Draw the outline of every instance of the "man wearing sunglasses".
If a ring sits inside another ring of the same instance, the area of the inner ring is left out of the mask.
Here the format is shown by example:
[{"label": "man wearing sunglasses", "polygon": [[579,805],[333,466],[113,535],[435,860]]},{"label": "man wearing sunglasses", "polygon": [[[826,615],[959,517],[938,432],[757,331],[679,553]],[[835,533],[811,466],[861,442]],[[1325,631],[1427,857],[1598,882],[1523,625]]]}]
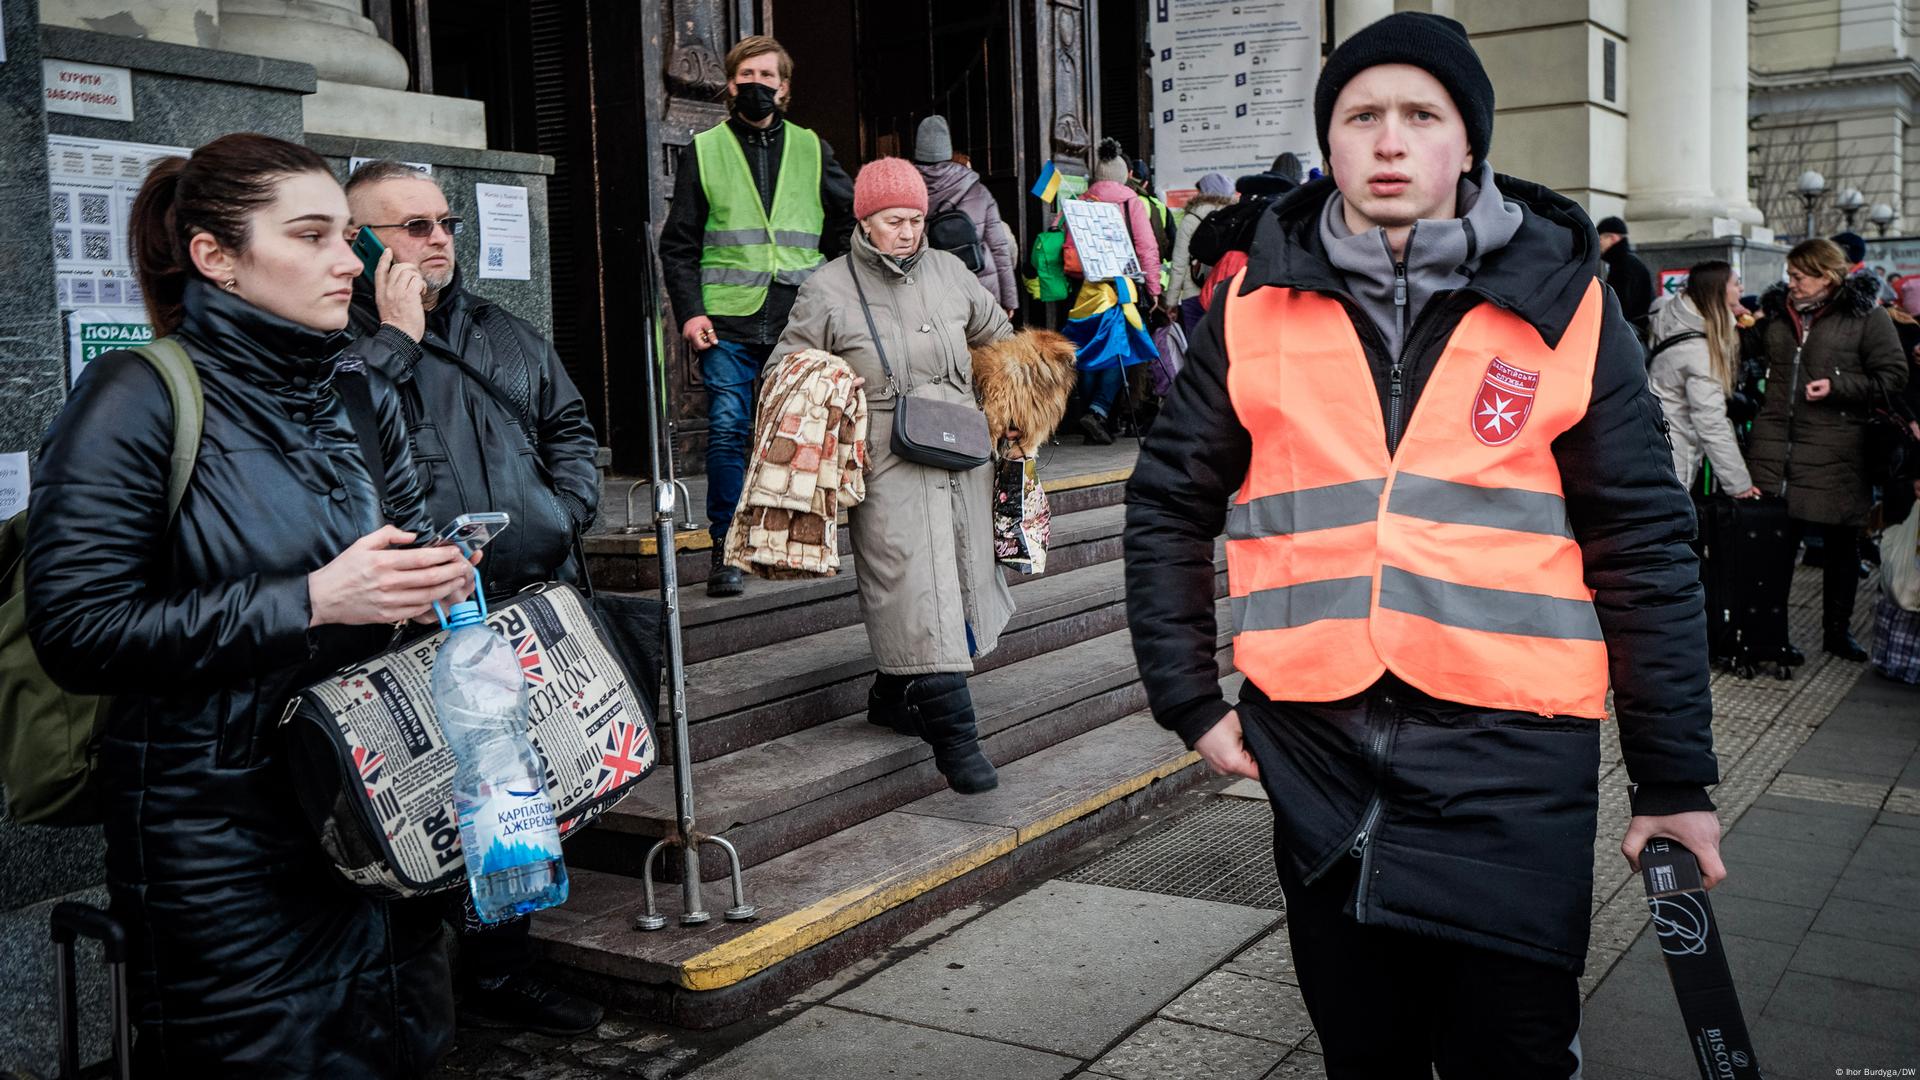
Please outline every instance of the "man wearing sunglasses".
[{"label": "man wearing sunglasses", "polygon": [[[435,180],[398,161],[365,164],[348,179],[346,189],[353,226],[370,231],[386,249],[374,269],[355,278],[351,328],[359,337],[351,349],[398,384],[430,513],[440,523],[470,511],[506,511],[513,525],[490,544],[481,568],[488,597],[504,598],[537,581],[582,579],[572,543],[593,521],[600,491],[593,458],[598,444],[580,395],[549,342],[532,325],[461,287],[454,242],[461,225]],[[460,921],[463,988],[459,1010],[463,1022],[568,1035],[590,1029],[601,1019],[598,1006],[533,977],[529,922],[524,918],[484,929],[468,909]]]}]

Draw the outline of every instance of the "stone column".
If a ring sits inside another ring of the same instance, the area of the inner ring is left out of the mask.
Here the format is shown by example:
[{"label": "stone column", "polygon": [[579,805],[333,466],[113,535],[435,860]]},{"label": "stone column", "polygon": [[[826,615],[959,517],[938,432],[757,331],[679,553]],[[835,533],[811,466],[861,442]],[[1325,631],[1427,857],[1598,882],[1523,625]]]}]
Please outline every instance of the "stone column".
[{"label": "stone column", "polygon": [[219,0],[48,0],[41,7],[41,21],[47,24],[207,48],[217,47],[219,28]]},{"label": "stone column", "polygon": [[387,89],[406,90],[411,75],[402,54],[378,35],[371,20],[361,14],[361,4],[355,0],[220,0],[221,48],[226,51],[312,63],[319,79]]},{"label": "stone column", "polygon": [[1715,195],[1711,158],[1713,135],[1711,63],[1701,63],[1700,44],[1714,39],[1713,7],[1706,3],[1674,3],[1669,0],[1629,0],[1628,222],[1636,239],[1663,240],[1713,234],[1713,218],[1723,216],[1725,202]]},{"label": "stone column", "polygon": [[1714,194],[1726,205],[1722,213],[1748,227],[1763,224],[1765,216],[1751,204],[1749,195],[1748,60],[1748,0],[1712,0],[1711,15],[1715,33],[1711,39],[1711,178]]},{"label": "stone column", "polygon": [[220,0],[220,46],[222,50],[311,63],[318,73],[318,90],[305,101],[306,131],[313,133],[484,149],[486,145],[484,104],[478,101],[405,92],[411,76],[403,56],[377,34],[371,21],[362,14],[361,0]]},{"label": "stone column", "polygon": [[1337,36],[1336,44],[1350,37],[1365,26],[1394,13],[1395,9],[1394,0],[1335,0],[1333,8],[1334,14],[1334,30]]}]

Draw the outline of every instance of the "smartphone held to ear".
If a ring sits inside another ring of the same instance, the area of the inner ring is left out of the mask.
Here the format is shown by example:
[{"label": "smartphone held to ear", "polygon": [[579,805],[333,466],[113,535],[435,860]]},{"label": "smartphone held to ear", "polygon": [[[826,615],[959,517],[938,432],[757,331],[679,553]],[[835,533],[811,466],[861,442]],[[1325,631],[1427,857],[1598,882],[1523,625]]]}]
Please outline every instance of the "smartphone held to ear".
[{"label": "smartphone held to ear", "polygon": [[430,547],[455,545],[468,558],[482,549],[510,525],[510,515],[504,512],[476,512],[461,515],[450,522],[437,534],[430,538],[417,541],[415,546]]},{"label": "smartphone held to ear", "polygon": [[386,247],[369,227],[360,227],[356,233],[351,246],[362,261],[365,275],[370,281],[377,281],[378,265]]}]

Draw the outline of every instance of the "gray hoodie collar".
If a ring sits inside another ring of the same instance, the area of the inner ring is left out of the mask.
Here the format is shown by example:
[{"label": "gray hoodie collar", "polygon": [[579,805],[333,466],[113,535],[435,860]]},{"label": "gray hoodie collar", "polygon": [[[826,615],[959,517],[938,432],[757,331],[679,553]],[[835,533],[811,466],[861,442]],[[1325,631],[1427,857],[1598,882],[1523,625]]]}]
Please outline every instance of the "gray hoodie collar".
[{"label": "gray hoodie collar", "polygon": [[1470,281],[1482,258],[1510,242],[1525,220],[1521,207],[1500,195],[1490,163],[1483,162],[1472,176],[1460,179],[1457,194],[1458,218],[1416,221],[1404,254],[1404,294],[1396,304],[1396,264],[1382,226],[1357,234],[1350,232],[1343,215],[1344,201],[1337,189],[1322,209],[1319,230],[1329,261],[1341,272],[1349,291],[1378,326],[1387,342],[1389,355],[1398,356],[1406,333],[1434,293],[1461,287]]}]

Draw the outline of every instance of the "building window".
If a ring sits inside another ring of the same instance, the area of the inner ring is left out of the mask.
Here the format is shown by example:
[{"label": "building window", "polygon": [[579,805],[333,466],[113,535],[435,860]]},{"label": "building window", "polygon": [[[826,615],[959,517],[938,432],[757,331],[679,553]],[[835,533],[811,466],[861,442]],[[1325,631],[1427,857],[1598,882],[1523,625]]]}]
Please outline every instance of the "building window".
[{"label": "building window", "polygon": [[1612,39],[1603,39],[1603,97],[1610,102],[1617,102],[1617,42]]}]

